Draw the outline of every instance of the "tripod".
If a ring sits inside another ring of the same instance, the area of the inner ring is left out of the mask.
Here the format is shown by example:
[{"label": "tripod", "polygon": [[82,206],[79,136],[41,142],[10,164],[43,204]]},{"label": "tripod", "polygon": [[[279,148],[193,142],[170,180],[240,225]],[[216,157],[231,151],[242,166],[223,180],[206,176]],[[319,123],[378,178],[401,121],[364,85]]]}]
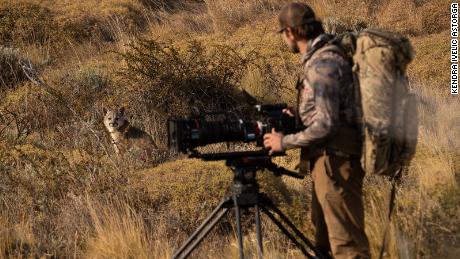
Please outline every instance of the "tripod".
[{"label": "tripod", "polygon": [[[277,176],[283,175],[287,175],[298,178],[303,178],[296,174],[274,164],[266,153],[254,152],[245,152],[213,154],[200,154],[200,158],[208,161],[226,159],[226,165],[230,167],[234,174],[234,179],[229,191],[217,206],[195,231],[173,255],[173,259],[183,258],[187,258],[193,251],[203,240],[218,222],[233,208],[235,212],[236,223],[239,254],[240,259],[244,259],[243,248],[243,242],[240,209],[255,208],[255,218],[258,258],[263,258],[263,249],[260,213],[266,214],[271,220],[282,232],[286,236],[298,247],[307,258],[326,258],[302,233],[272,201],[267,195],[259,191],[259,185],[256,179],[256,173],[258,170],[267,169]],[[306,245],[311,252],[308,252]]]}]

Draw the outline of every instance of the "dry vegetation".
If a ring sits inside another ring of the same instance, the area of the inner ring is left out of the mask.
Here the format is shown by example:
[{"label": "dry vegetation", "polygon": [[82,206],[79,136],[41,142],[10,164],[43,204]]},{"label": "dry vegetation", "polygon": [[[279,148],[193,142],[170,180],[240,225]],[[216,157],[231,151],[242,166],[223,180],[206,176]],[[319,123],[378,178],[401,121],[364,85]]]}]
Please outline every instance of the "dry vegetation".
[{"label": "dry vegetation", "polygon": [[[245,90],[262,102],[295,102],[294,84],[298,57],[287,52],[281,41],[273,32],[276,28],[276,13],[285,1],[265,0],[102,0],[64,1],[0,0],[0,155],[0,258],[169,258],[178,246],[216,204],[230,182],[231,174],[221,162],[208,163],[165,155],[171,160],[153,168],[130,154],[117,159],[102,124],[102,106],[125,105],[134,124],[146,130],[166,149],[165,119],[172,114],[185,115],[189,109],[196,111],[229,109],[240,115],[247,114],[248,100],[240,91]],[[388,258],[453,258],[460,253],[460,165],[458,161],[460,146],[460,101],[448,95],[449,1],[386,0],[344,1],[311,0],[311,4],[323,19],[344,27],[354,28],[358,26],[385,27],[409,35],[418,54],[409,69],[411,83],[420,95],[422,119],[417,155],[398,190],[396,213],[391,224],[391,240]],[[308,207],[311,184],[309,180],[280,179],[261,174],[263,188],[310,237],[312,233]],[[367,233],[375,256],[381,243],[388,200],[389,184],[382,179],[368,176],[365,185]],[[235,258],[237,254],[232,218],[227,218],[194,255],[200,258]],[[271,225],[264,221],[267,258],[299,258],[300,254]],[[22,73],[17,62],[28,57],[52,89],[44,89],[29,82]],[[254,235],[248,230],[245,243],[248,255],[255,256]],[[293,152],[288,157],[276,159],[279,163],[292,168],[299,153]]]}]

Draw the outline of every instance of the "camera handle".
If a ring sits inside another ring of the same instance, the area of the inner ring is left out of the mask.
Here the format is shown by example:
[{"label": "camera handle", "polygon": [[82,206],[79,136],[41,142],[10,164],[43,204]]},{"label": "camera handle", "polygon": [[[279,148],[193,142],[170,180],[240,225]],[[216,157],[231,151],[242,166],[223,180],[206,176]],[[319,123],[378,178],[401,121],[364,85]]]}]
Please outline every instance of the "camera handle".
[{"label": "camera handle", "polygon": [[[226,165],[230,167],[234,173],[233,183],[229,191],[217,206],[211,213],[174,254],[172,259],[187,258],[227,213],[232,207],[235,212],[239,254],[240,259],[244,259],[243,240],[240,209],[255,208],[255,218],[258,258],[263,258],[263,247],[260,214],[261,212],[267,215],[270,219],[282,232],[287,237],[293,242],[296,247],[300,249],[305,256],[309,258],[316,258],[320,259],[328,257],[320,252],[273,202],[266,194],[259,191],[259,185],[256,178],[256,172],[261,169],[265,168],[271,171],[276,175],[287,175],[288,170],[282,169],[271,162],[270,157],[257,156],[253,157],[248,156],[238,157],[226,158]],[[203,160],[219,160],[214,153],[211,157],[202,157]],[[297,175],[295,172],[290,173]]]}]

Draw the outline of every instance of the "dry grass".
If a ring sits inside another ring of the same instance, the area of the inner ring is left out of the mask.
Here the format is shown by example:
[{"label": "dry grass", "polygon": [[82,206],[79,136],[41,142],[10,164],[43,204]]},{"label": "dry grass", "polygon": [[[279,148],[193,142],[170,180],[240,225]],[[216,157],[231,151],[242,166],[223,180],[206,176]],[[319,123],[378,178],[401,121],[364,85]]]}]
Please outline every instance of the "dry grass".
[{"label": "dry grass", "polygon": [[[232,107],[244,100],[237,92],[243,88],[262,102],[284,101],[293,104],[295,99],[294,83],[298,57],[287,52],[280,38],[272,33],[277,28],[276,13],[284,1],[260,0],[201,1],[111,0],[60,1],[0,0],[0,44],[18,50],[1,54],[0,155],[0,209],[0,258],[56,257],[79,258],[167,258],[218,202],[231,180],[231,172],[221,163],[179,159],[163,153],[170,161],[153,168],[130,154],[120,158],[114,157],[112,147],[101,122],[103,105],[126,105],[133,124],[148,131],[166,148],[165,114],[185,113],[191,106],[203,110],[225,106]],[[449,39],[447,10],[449,1],[406,1],[394,0],[338,1],[308,0],[323,20],[329,19],[348,28],[359,26],[387,27],[410,36],[416,51],[416,58],[409,68],[411,82],[421,99],[421,126],[417,154],[398,191],[397,205],[390,229],[389,258],[454,258],[460,251],[460,203],[458,150],[460,146],[460,117],[454,112],[460,108],[457,99],[447,96]],[[310,180],[277,179],[260,173],[263,188],[310,238],[314,230],[309,222]],[[386,221],[389,182],[369,175],[365,182],[366,224],[373,255],[377,255]],[[237,254],[233,221],[228,216],[194,255],[203,258],[235,258]],[[300,253],[263,217],[266,258],[301,258]],[[29,57],[52,88],[52,93],[23,80],[14,64],[23,56]],[[246,219],[245,251],[251,258],[256,254],[253,228]],[[293,169],[299,158],[295,150],[286,157],[276,159],[277,163]],[[170,98],[166,106],[158,104]],[[207,150],[220,150],[220,145]],[[8,63],[10,70],[2,69]]]},{"label": "dry grass", "polygon": [[207,11],[213,22],[213,27],[214,31],[230,32],[237,28],[241,27],[243,25],[253,23],[256,16],[258,20],[263,16],[273,14],[275,10],[279,10],[286,1],[260,0],[252,0],[248,1],[240,0],[235,0],[230,4],[224,0],[206,0]]},{"label": "dry grass", "polygon": [[118,202],[106,205],[96,204],[88,202],[89,213],[94,224],[95,233],[88,241],[87,258],[151,258],[150,253],[150,249],[147,235],[142,217],[133,210],[129,205]]}]

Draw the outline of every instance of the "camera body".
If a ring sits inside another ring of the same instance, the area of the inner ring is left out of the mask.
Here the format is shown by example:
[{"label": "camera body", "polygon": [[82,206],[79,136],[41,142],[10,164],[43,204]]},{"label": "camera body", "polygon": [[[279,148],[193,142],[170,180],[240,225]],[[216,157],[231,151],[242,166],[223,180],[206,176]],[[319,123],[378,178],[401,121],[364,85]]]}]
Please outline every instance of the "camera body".
[{"label": "camera body", "polygon": [[303,129],[297,125],[296,118],[284,113],[283,110],[287,108],[287,104],[281,103],[279,104],[263,104],[254,106],[257,114],[255,120],[246,121],[242,119],[230,120],[205,120],[208,114],[192,117],[173,119],[168,119],[168,142],[169,148],[184,153],[188,153],[193,151],[197,147],[220,142],[255,142],[257,146],[263,146],[263,135],[271,132],[272,128],[279,132],[286,134],[294,133]]}]

